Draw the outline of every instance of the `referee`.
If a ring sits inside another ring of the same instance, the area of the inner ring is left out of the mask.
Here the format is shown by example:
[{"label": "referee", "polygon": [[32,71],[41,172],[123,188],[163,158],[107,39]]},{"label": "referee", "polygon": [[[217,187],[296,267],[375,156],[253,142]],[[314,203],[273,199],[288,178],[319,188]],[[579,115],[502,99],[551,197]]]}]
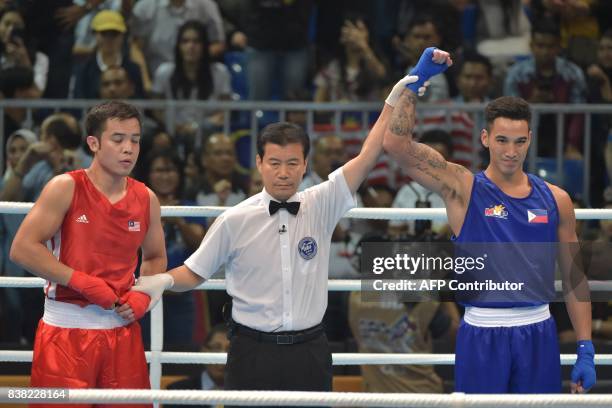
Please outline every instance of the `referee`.
[{"label": "referee", "polygon": [[[405,86],[417,82],[417,76],[407,76],[396,85],[386,101],[385,107],[364,143],[360,154],[329,175],[328,180],[301,192],[297,192],[305,172],[310,145],[309,137],[300,126],[285,122],[267,125],[258,137],[256,165],[263,178],[264,190],[227,210],[216,219],[197,250],[181,266],[163,274],[141,278],[134,289],[145,292],[151,296],[152,306],[166,289],[185,292],[201,284],[225,264],[227,293],[233,298],[230,343],[225,378],[226,389],[241,390],[277,390],[332,391],[332,361],[328,343],[321,324],[327,302],[329,254],[332,232],[343,214],[356,204],[354,194],[381,155],[383,135],[398,99]],[[449,54],[438,50],[430,63],[438,65],[450,64]]]}]

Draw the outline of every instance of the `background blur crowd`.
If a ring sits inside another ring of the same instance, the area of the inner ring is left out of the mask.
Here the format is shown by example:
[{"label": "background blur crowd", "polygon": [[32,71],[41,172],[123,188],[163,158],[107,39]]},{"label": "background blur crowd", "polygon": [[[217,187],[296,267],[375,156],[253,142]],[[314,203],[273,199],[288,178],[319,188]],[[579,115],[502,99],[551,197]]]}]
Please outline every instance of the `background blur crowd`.
[{"label": "background blur crowd", "polygon": [[[484,125],[482,115],[461,108],[503,95],[520,96],[534,104],[610,104],[608,113],[548,113],[537,115],[536,171],[541,176],[564,186],[574,196],[576,207],[612,208],[612,2],[604,0],[171,0],[0,0],[0,99],[80,99],[93,100],[108,99],[210,101],[212,107],[188,106],[169,113],[164,109],[145,110],[140,158],[133,175],[154,190],[162,205],[233,205],[262,190],[261,177],[252,167],[250,120],[235,111],[227,118],[214,102],[244,100],[330,103],[330,112],[288,108],[283,117],[306,127],[314,143],[309,168],[301,189],[317,184],[359,151],[361,142],[375,119],[369,112],[351,111],[335,114],[333,106],[350,102],[382,103],[391,86],[415,65],[424,48],[434,46],[450,51],[455,63],[445,74],[433,78],[421,105],[436,104],[419,113],[418,137],[448,159],[478,171],[486,166],[486,153],[473,137]],[[0,184],[0,201],[34,201],[51,177],[74,168],[87,167],[92,159],[83,142],[82,109],[28,108],[8,105],[3,110],[4,169]],[[392,304],[362,304],[359,294],[330,293],[326,323],[328,335],[338,351],[403,352],[431,352],[435,343],[451,349],[461,310],[454,303]],[[350,221],[344,218],[335,229],[330,264],[330,278],[358,277],[359,246],[363,241],[448,241],[450,233],[445,222]],[[226,295],[218,291],[199,291],[164,296],[165,349],[190,350],[208,347],[219,331]],[[443,207],[442,199],[408,179],[383,156],[361,190],[359,200],[364,207]],[[0,342],[30,347],[43,300],[40,289],[2,289],[0,304]],[[444,384],[432,367],[370,366],[362,371],[369,390],[442,392]],[[169,268],[179,265],[201,242],[212,219],[172,217],[163,219]],[[27,272],[11,262],[6,254],[23,216],[0,214],[0,276],[28,276]],[[612,237],[611,221],[579,223],[579,236],[584,240],[609,243]],[[595,337],[612,339],[612,319],[607,327],[608,303],[597,305]],[[258,127],[279,119],[277,112],[258,112]],[[583,196],[583,171],[588,173],[589,195]],[[555,176],[559,155],[567,177]],[[222,386],[222,376],[214,375],[216,386]],[[568,320],[560,309],[559,322]],[[142,333],[148,338],[148,320]],[[560,333],[569,328],[560,323]]]}]

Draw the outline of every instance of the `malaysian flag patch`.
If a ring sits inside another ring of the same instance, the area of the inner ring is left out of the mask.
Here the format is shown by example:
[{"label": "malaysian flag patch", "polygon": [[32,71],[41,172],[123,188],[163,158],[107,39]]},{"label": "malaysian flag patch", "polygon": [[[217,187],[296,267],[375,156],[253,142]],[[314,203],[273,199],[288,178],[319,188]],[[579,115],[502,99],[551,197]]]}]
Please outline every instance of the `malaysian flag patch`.
[{"label": "malaysian flag patch", "polygon": [[548,217],[547,210],[539,209],[529,209],[528,211],[527,209],[527,214],[528,222],[531,223],[548,223]]},{"label": "malaysian flag patch", "polygon": [[128,221],[128,231],[132,232],[136,232],[140,231],[140,222],[138,221]]}]

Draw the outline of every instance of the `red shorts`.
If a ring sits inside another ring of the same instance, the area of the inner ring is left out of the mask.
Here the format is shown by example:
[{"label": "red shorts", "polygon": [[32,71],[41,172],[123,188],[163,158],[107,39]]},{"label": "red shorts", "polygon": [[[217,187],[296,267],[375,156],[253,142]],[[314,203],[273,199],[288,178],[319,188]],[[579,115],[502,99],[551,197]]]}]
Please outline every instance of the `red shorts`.
[{"label": "red shorts", "polygon": [[[47,324],[40,319],[35,340],[31,379],[31,387],[121,389],[150,389],[148,370],[143,347],[140,327],[137,322],[121,327],[110,329],[93,329],[61,328]],[[150,405],[123,404],[125,405],[107,404],[108,408],[125,406],[134,407],[152,407]],[[64,407],[89,407],[93,405],[81,405],[69,404]],[[57,404],[49,404],[49,407],[62,407]],[[44,404],[37,404],[32,407],[39,408]],[[98,408],[106,405],[96,404]]]}]

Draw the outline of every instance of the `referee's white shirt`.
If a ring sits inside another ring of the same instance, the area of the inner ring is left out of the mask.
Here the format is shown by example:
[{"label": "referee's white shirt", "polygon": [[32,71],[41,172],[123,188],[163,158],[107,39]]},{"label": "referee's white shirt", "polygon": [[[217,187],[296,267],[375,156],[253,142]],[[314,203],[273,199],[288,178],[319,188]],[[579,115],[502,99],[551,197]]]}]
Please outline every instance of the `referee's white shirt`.
[{"label": "referee's white shirt", "polygon": [[[302,330],[316,325],[321,322],[327,306],[328,272],[331,236],[337,223],[347,210],[355,206],[355,198],[351,193],[344,177],[342,167],[330,174],[327,181],[293,195],[287,202],[297,201],[301,202],[298,214],[293,216],[283,208],[270,217],[268,208],[271,196],[264,190],[229,209],[219,216],[208,231],[200,246],[184,263],[188,268],[207,280],[225,263],[227,293],[233,298],[232,318],[237,322],[254,329],[269,332]],[[306,251],[299,251],[299,243],[305,239],[310,242],[309,238],[316,242],[316,253],[311,259],[307,259],[313,252],[313,245]]]}]

